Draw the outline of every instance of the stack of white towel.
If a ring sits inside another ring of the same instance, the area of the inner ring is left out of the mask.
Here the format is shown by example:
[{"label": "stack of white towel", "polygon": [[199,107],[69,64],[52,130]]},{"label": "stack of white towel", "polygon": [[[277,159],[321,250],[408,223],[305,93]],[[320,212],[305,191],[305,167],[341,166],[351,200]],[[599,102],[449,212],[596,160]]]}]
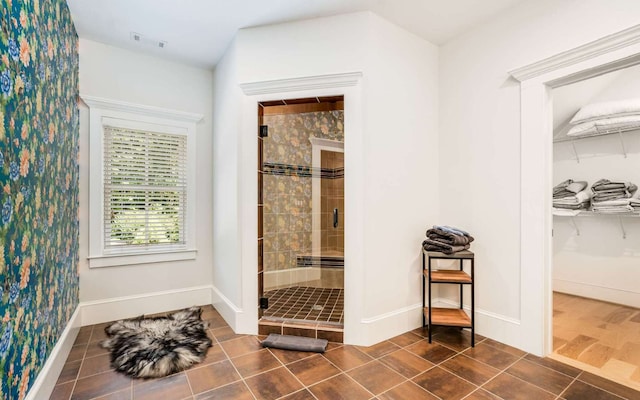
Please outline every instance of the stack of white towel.
[{"label": "stack of white towel", "polygon": [[553,199],[552,203],[554,210],[554,214],[576,216],[580,211],[589,210],[600,213],[619,213],[640,212],[640,191],[636,185],[630,182],[615,182],[605,179],[601,179],[594,183],[589,190],[588,183],[584,181],[574,181],[570,178],[556,185],[553,189]]},{"label": "stack of white towel", "polygon": [[640,127],[640,98],[630,99],[590,104],[581,108],[570,121],[571,127],[567,134],[569,136],[586,136],[600,133],[613,132],[631,127]]},{"label": "stack of white towel", "polygon": [[602,213],[624,213],[640,211],[640,192],[635,184],[628,182],[613,182],[605,179],[601,179],[592,185],[591,190],[593,194],[591,211]]},{"label": "stack of white towel", "polygon": [[585,210],[589,208],[592,192],[587,189],[588,183],[585,181],[578,181],[574,182],[571,178],[555,186],[553,190],[553,207],[557,209],[578,210]]}]

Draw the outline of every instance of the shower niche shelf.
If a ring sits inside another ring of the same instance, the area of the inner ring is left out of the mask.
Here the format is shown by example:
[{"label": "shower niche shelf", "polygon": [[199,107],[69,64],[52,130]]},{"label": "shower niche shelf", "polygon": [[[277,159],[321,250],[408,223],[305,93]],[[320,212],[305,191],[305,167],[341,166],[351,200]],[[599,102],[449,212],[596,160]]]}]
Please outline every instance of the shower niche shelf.
[{"label": "shower niche shelf", "polygon": [[[443,253],[423,250],[423,275],[422,279],[423,321],[423,327],[428,325],[428,339],[430,344],[432,340],[433,326],[445,326],[471,329],[471,347],[475,346],[474,289],[474,253],[467,250],[448,255]],[[450,284],[459,286],[459,308],[441,307],[432,307],[432,288],[433,284]],[[433,260],[459,260],[459,269],[434,269]],[[469,285],[471,289],[471,304],[470,315],[463,310],[463,289],[465,285]],[[470,268],[469,273],[464,271],[464,260],[470,261]]]}]

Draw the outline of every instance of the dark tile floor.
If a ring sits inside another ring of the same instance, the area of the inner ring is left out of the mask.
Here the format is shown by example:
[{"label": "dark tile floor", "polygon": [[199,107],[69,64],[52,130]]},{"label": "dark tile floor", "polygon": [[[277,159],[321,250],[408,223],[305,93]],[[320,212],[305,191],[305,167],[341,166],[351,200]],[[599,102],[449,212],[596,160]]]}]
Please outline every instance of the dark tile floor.
[{"label": "dark tile floor", "polygon": [[268,291],[263,294],[269,299],[269,308],[265,310],[263,316],[272,320],[276,318],[287,320],[293,319],[301,321],[334,323],[342,326],[344,313],[344,290],[340,289],[294,286],[285,288]]},{"label": "dark tile floor", "polygon": [[453,329],[441,329],[435,332],[432,345],[427,342],[425,330],[417,329],[370,347],[362,347],[330,343],[325,354],[308,353],[261,348],[259,336],[236,335],[212,307],[206,306],[202,317],[210,323],[210,335],[214,343],[205,361],[187,370],[162,379],[148,380],[133,380],[111,371],[108,354],[97,343],[104,338],[103,324],[82,328],[52,395],[50,399],[161,399],[166,400],[239,399],[336,400],[380,399],[389,400],[421,399],[466,400],[516,399],[529,400],[561,399],[572,400],[640,400],[640,392],[547,358],[543,359],[477,335],[475,348],[469,348],[469,332]]}]

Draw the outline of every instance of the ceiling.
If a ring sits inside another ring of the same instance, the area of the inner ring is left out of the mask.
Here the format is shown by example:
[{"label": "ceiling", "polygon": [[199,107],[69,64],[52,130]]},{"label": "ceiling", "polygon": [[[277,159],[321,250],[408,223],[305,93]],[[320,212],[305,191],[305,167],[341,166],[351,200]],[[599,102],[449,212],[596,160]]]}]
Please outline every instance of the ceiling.
[{"label": "ceiling", "polygon": [[[80,37],[124,48],[156,55],[203,67],[212,68],[219,61],[238,29],[250,27],[359,11],[371,11],[435,44],[440,45],[481,23],[503,10],[525,0],[180,0],[67,0],[78,33]],[[142,40],[138,42],[131,39],[131,31],[140,34]],[[159,40],[166,44],[162,50],[158,45]]]}]

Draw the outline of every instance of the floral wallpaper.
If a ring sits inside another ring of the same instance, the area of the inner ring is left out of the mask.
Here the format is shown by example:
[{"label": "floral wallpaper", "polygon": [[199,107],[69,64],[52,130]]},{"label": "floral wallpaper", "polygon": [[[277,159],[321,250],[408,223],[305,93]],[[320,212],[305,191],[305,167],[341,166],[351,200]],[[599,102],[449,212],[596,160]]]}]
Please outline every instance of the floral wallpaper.
[{"label": "floral wallpaper", "polygon": [[0,0],[0,308],[0,399],[22,399],[31,387],[78,304],[78,111],[78,66],[77,35],[65,0]]},{"label": "floral wallpaper", "polygon": [[[264,248],[263,260],[265,271],[283,270],[296,267],[296,259],[298,255],[312,252],[312,180],[307,173],[287,175],[271,174],[263,174],[264,209],[263,224]],[[312,166],[312,146],[309,138],[314,137],[344,141],[343,111],[324,111],[297,114],[265,115],[263,123],[269,126],[269,136],[264,139],[263,152],[264,162],[300,167],[300,171]],[[265,290],[272,289],[265,286]]]}]

